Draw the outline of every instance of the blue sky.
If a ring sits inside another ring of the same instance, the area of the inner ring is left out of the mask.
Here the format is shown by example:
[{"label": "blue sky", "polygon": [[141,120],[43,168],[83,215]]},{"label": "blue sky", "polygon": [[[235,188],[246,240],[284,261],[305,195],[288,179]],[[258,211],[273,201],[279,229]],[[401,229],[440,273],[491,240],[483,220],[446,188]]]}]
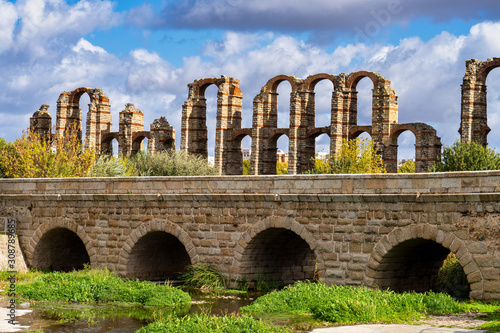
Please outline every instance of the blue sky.
[{"label": "blue sky", "polygon": [[[0,136],[12,142],[29,124],[29,117],[43,104],[48,104],[55,123],[57,97],[62,91],[70,91],[82,86],[101,88],[110,99],[115,131],[118,124],[118,114],[129,101],[145,113],[145,130],[154,119],[164,115],[175,129],[177,145],[180,141],[181,106],[187,96],[187,84],[199,78],[229,75],[239,79],[244,98],[244,126],[251,126],[253,99],[267,80],[278,74],[289,74],[304,78],[311,74],[326,72],[334,74],[365,70],[377,71],[390,80],[399,98],[399,122],[425,122],[435,127],[444,144],[450,145],[457,139],[460,122],[460,86],[465,69],[465,59],[476,58],[480,60],[500,56],[500,2],[496,0],[308,0],[254,0],[106,1],[87,1],[37,0],[10,1],[0,0]],[[488,78],[488,120],[492,131],[488,138],[491,147],[500,147],[500,71],[492,71]],[[316,91],[318,127],[329,123],[329,104],[332,86],[322,81]],[[359,85],[359,125],[370,123],[371,83],[365,78]],[[209,120],[209,147],[213,147],[215,110],[215,87],[207,89]],[[285,82],[279,86],[280,122],[283,127],[287,120],[289,85]],[[406,132],[400,139],[400,158],[413,158],[414,137]],[[318,149],[326,149],[327,137],[319,136]],[[85,96],[79,104],[86,112]],[[286,147],[286,139],[280,139],[280,147]]]}]

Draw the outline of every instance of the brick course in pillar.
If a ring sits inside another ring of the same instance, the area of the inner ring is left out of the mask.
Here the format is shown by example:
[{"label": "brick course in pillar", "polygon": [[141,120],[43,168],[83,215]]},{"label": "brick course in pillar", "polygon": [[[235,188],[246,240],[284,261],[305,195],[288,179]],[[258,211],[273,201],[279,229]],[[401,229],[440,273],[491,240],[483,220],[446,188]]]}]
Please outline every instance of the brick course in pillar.
[{"label": "brick course in pillar", "polygon": [[[30,266],[51,265],[67,269],[89,260],[92,267],[107,267],[126,277],[171,278],[188,263],[204,262],[213,265],[233,279],[244,278],[253,283],[260,272],[265,272],[284,282],[289,282],[316,277],[329,284],[365,285],[387,287],[398,290],[427,290],[436,274],[435,269],[449,251],[454,252],[466,273],[472,290],[471,298],[483,300],[500,300],[500,238],[497,217],[500,212],[500,171],[483,172],[364,175],[330,175],[199,177],[162,177],[59,179],[0,179],[0,217],[16,217],[21,248]],[[71,256],[59,256],[65,250],[72,250]],[[176,253],[175,259],[167,253]]]}]

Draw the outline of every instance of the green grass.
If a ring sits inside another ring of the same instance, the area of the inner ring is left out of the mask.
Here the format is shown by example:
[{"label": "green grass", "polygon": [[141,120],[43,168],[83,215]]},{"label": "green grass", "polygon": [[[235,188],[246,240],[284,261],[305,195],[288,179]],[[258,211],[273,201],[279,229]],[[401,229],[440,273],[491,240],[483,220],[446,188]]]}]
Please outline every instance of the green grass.
[{"label": "green grass", "polygon": [[481,312],[489,312],[487,316],[481,319],[483,319],[489,321],[489,322],[484,324],[479,327],[481,329],[486,330],[487,333],[492,332],[500,332],[500,303],[496,301],[496,303],[489,304],[489,308],[478,310]]},{"label": "green grass", "polygon": [[161,321],[153,323],[136,331],[136,333],[221,333],[291,333],[292,331],[286,328],[270,325],[245,315],[241,316],[231,315],[220,317],[215,317],[202,314],[196,314],[180,318],[171,318],[167,321]]},{"label": "green grass", "polygon": [[292,286],[286,287],[282,290],[270,293],[259,298],[252,304],[239,310],[245,313],[274,313],[311,314],[316,318],[323,321],[340,324],[363,323],[389,323],[408,322],[429,314],[437,315],[464,312],[477,308],[475,304],[457,302],[450,295],[435,293],[396,293],[391,291],[375,290],[364,287],[340,286],[327,286],[323,283],[297,282]]},{"label": "green grass", "polygon": [[191,299],[188,294],[176,288],[164,285],[159,285],[148,281],[128,280],[124,281],[111,271],[103,269],[93,270],[88,269],[80,271],[75,271],[67,273],[59,272],[53,272],[40,275],[36,275],[31,279],[24,282],[20,282],[17,287],[18,294],[23,298],[32,300],[45,301],[59,301],[84,303],[91,302],[118,302],[137,303],[148,306],[171,306],[191,303]]},{"label": "green grass", "polygon": [[204,292],[221,291],[227,289],[229,283],[226,277],[220,272],[216,269],[207,264],[199,263],[194,265],[190,265],[186,267],[186,272],[182,274],[179,278],[183,281],[185,287],[189,289],[199,289]]}]

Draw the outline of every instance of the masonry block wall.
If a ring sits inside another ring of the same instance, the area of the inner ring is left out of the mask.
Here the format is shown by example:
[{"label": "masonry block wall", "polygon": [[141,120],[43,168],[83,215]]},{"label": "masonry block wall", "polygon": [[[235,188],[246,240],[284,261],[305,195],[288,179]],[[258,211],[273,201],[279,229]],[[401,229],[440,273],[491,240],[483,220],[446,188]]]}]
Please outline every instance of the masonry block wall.
[{"label": "masonry block wall", "polygon": [[486,86],[486,79],[490,71],[500,66],[500,58],[495,58],[484,61],[480,61],[476,59],[471,59],[466,61],[466,72],[463,79],[462,89],[461,112],[461,125],[459,130],[462,142],[476,142],[483,145],[487,145],[487,135],[491,130],[487,123],[487,109]]},{"label": "masonry block wall", "polygon": [[[372,137],[388,172],[397,172],[397,142],[399,135],[405,131],[411,131],[415,136],[416,172],[424,172],[440,157],[441,143],[434,128],[424,123],[398,124],[398,99],[388,80],[378,73],[365,71],[347,74],[342,73],[335,75],[327,73],[315,74],[303,79],[288,75],[279,75],[269,80],[254,99],[252,128],[242,128],[242,96],[237,79],[225,76],[197,80],[189,84],[188,98],[183,105],[182,117],[181,150],[208,157],[207,144],[206,106],[205,89],[212,84],[217,85],[217,117],[215,151],[215,165],[221,174],[232,175],[242,173],[242,160],[241,141],[248,135],[252,140],[251,174],[275,174],[277,140],[285,134],[289,139],[289,174],[305,173],[312,165],[311,158],[315,156],[315,138],[325,132],[330,138],[330,154],[335,156],[343,140],[352,139],[365,132]],[[109,100],[100,89],[79,88],[71,92],[63,92],[57,101],[56,137],[63,135],[73,127],[81,134],[82,112],[79,106],[80,97],[85,93],[89,94],[91,101],[87,115],[86,137],[88,146],[96,147],[99,153],[111,153],[113,140],[119,140],[119,154],[132,154],[139,149],[144,138],[153,141],[147,145],[151,153],[175,147],[175,133],[168,123],[163,127],[152,127],[150,131],[143,131],[143,115],[139,112],[130,111],[129,105],[121,116],[119,132],[112,132]],[[489,72],[500,65],[500,57],[481,62],[475,59],[468,60],[462,86],[461,140],[465,142],[473,141],[486,145],[490,129],[487,123],[486,79]],[[331,102],[331,122],[329,126],[320,128],[315,127],[315,85],[322,80],[330,80],[333,86]],[[373,83],[371,124],[358,124],[356,84],[363,78],[369,78]],[[277,88],[282,81],[288,81],[292,87],[290,98],[290,125],[285,128],[277,128],[278,101]],[[39,132],[46,132],[52,121],[47,111],[48,105],[44,104],[31,118],[29,127]]]},{"label": "masonry block wall", "polygon": [[[222,174],[241,174],[241,140],[248,135],[252,138],[251,167],[250,174],[276,174],[276,155],[278,139],[284,135],[289,138],[288,157],[288,173],[293,174],[302,174],[311,168],[315,154],[315,139],[325,132],[330,138],[330,154],[335,155],[339,149],[343,140],[352,139],[365,132],[371,135],[388,171],[397,172],[397,139],[402,132],[409,130],[416,135],[416,172],[425,172],[440,155],[441,144],[436,132],[431,126],[420,123],[410,124],[398,124],[398,106],[397,97],[388,80],[378,73],[365,71],[348,74],[335,75],[324,73],[315,74],[303,79],[288,75],[279,75],[270,79],[253,100],[252,128],[241,128],[241,94],[238,87],[239,83],[236,79],[226,77],[201,79],[189,84],[188,98],[183,106],[181,141],[181,149],[204,157],[208,156],[207,146],[206,101],[204,93],[207,86],[214,84],[219,86],[215,150],[215,164]],[[315,97],[314,88],[321,80],[330,80],[333,85],[331,108],[331,126],[319,128],[315,127]],[[372,97],[372,124],[360,125],[357,119],[357,83],[364,78],[369,78],[374,86]],[[288,81],[292,88],[290,96],[290,122],[288,127],[278,128],[278,98],[277,87],[284,81]],[[238,94],[227,94],[228,88],[237,90]],[[225,90],[224,85],[230,86]]]},{"label": "masonry block wall", "polygon": [[30,129],[38,135],[43,138],[50,138],[52,131],[52,118],[48,112],[49,105],[45,104],[42,104],[39,110],[36,111],[30,119]]},{"label": "masonry block wall", "polygon": [[82,95],[87,93],[90,98],[90,102],[86,116],[85,140],[83,141],[86,147],[94,147],[98,155],[103,154],[113,154],[113,141],[118,142],[118,155],[134,154],[141,148],[143,139],[148,137],[148,150],[151,154],[163,150],[175,148],[175,131],[164,117],[155,120],[151,126],[151,131],[144,131],[144,116],[141,110],[136,109],[133,103],[127,103],[124,110],[120,113],[119,126],[117,133],[112,131],[112,121],[111,108],[108,98],[101,89],[81,87],[70,92],[66,91],[60,94],[57,103],[57,110],[55,136],[52,135],[51,124],[51,117],[48,111],[49,105],[43,104],[40,109],[34,113],[30,120],[30,129],[36,132],[55,139],[70,134],[70,131],[76,131],[79,138],[83,139],[82,121],[83,117],[80,101]]},{"label": "masonry block wall", "polygon": [[113,178],[47,179],[0,179],[0,217],[15,217],[20,243],[29,266],[69,270],[90,262],[91,267],[107,267],[126,277],[150,279],[174,278],[190,263],[204,262],[215,266],[234,280],[244,278],[253,283],[262,272],[284,283],[313,278],[315,270],[319,279],[329,284],[365,285],[398,290],[428,290],[434,282],[436,271],[449,251],[456,255],[466,274],[474,299],[500,300],[500,231],[497,226],[500,213],[500,171],[486,172],[413,174],[262,176]]}]

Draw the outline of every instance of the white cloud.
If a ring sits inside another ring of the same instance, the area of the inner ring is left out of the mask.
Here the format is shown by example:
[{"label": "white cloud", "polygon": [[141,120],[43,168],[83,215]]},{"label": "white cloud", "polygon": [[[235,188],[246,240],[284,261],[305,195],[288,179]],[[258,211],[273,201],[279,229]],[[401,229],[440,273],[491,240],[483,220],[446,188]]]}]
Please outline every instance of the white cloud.
[{"label": "white cloud", "polygon": [[96,46],[93,45],[85,39],[81,38],[78,42],[72,49],[75,53],[78,53],[83,51],[87,51],[93,53],[97,53],[104,54],[107,52],[103,48]]},{"label": "white cloud", "polygon": [[[63,48],[53,50],[54,55],[35,61],[16,60],[16,51],[7,52],[11,65],[2,72],[3,79],[0,83],[0,113],[5,114],[32,114],[43,103],[52,104],[50,111],[55,122],[55,106],[58,95],[65,90],[72,90],[81,86],[100,87],[110,99],[115,131],[118,125],[118,114],[129,101],[145,113],[145,129],[156,117],[165,116],[176,131],[179,146],[181,123],[181,107],[188,94],[187,84],[199,78],[220,77],[221,73],[239,79],[244,98],[244,126],[250,126],[252,115],[252,100],[268,80],[278,74],[289,74],[304,78],[311,74],[326,72],[334,74],[365,70],[377,71],[390,80],[399,98],[399,122],[424,122],[436,127],[445,144],[452,144],[457,137],[460,120],[460,86],[465,69],[465,60],[471,58],[483,60],[500,54],[500,41],[492,37],[500,34],[500,23],[485,22],[474,26],[468,35],[458,36],[444,32],[426,42],[417,37],[404,39],[394,45],[366,45],[362,43],[340,46],[330,51],[286,35],[274,35],[266,33],[228,33],[219,41],[209,41],[200,56],[185,57],[181,66],[175,66],[162,58],[159,54],[145,48],[132,50],[128,55],[118,57],[78,36]],[[321,126],[328,124],[328,113],[332,87],[330,83],[320,83],[316,92],[316,105]],[[497,125],[499,117],[493,110],[500,109],[500,77],[493,74],[488,79],[488,96],[491,125]],[[0,124],[0,133],[12,141],[29,123],[18,118],[17,122]],[[370,87],[362,90],[358,99],[368,108],[371,102]],[[208,104],[215,105],[213,88],[207,92]],[[282,88],[279,104],[286,105],[288,97]],[[410,150],[403,147],[405,141],[412,145],[411,140],[401,139],[401,149]],[[492,135],[491,144],[500,147],[500,139],[495,141]],[[213,127],[210,134],[209,144],[213,146]],[[40,2],[24,1],[33,5]],[[34,23],[42,19],[34,17]]]},{"label": "white cloud", "polygon": [[109,1],[82,0],[73,5],[69,5],[63,0],[23,0],[15,2],[15,10],[20,20],[19,25],[14,36],[16,42],[15,49],[18,53],[28,51],[32,57],[42,57],[51,55],[49,51],[53,51],[63,47],[66,43],[75,41],[81,36],[85,35],[99,28],[105,29],[118,25],[122,20],[121,15],[113,11],[114,3]]},{"label": "white cloud", "polygon": [[18,17],[17,13],[15,9],[14,4],[7,2],[3,0],[0,0],[0,54],[4,51],[8,49],[12,46],[13,36],[13,32],[15,28]]}]

